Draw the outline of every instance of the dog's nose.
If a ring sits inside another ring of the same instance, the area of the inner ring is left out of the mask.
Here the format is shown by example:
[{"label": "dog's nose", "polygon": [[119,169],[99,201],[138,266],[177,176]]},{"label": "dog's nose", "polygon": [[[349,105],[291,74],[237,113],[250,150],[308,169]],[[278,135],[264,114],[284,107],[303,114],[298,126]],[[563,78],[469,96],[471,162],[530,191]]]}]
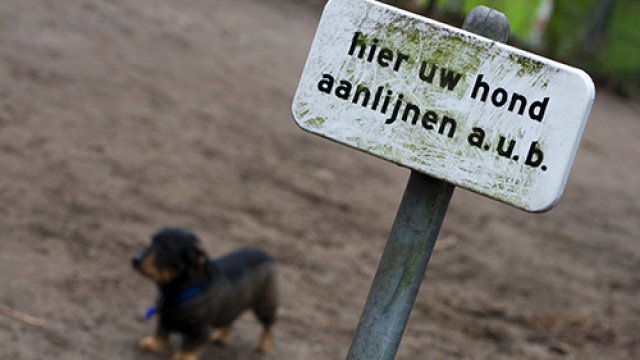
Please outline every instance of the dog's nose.
[{"label": "dog's nose", "polygon": [[132,259],[132,264],[134,268],[138,268],[139,266],[142,262],[145,256],[146,255],[144,251],[135,255]]}]

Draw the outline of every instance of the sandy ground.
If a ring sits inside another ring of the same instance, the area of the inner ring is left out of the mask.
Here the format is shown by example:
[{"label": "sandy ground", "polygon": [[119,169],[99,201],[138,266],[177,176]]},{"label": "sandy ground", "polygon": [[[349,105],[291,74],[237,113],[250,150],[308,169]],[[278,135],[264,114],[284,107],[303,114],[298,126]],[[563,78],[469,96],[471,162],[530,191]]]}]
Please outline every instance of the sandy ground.
[{"label": "sandy ground", "polygon": [[[156,359],[135,349],[135,340],[152,332],[153,323],[139,320],[156,295],[154,287],[130,269],[130,257],[147,242],[148,236],[163,225],[185,225],[198,233],[213,256],[244,245],[262,246],[279,260],[282,301],[274,352],[263,358],[252,351],[260,329],[250,314],[240,319],[231,348],[206,347],[204,359],[344,359],[404,188],[409,171],[300,131],[291,119],[290,104],[321,10],[319,4],[281,0],[63,0],[4,0],[0,4],[0,283],[0,359]],[[640,104],[600,91],[561,205],[546,215],[531,215],[459,189],[455,193],[440,239],[446,249],[435,252],[399,351],[398,359],[640,359],[640,350],[640,130]],[[10,308],[47,322],[30,325],[7,316]]]}]

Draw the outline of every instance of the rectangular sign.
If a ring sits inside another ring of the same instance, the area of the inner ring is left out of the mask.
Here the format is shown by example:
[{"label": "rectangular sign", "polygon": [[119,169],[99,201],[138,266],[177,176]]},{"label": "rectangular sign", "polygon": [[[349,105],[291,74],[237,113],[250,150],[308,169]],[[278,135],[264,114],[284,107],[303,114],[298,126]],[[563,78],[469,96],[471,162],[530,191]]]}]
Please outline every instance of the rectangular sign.
[{"label": "rectangular sign", "polygon": [[595,94],[592,79],[582,71],[500,43],[371,0],[330,0],[325,8],[292,105],[293,117],[299,126],[308,131],[531,212],[542,212],[554,207],[562,194]]}]

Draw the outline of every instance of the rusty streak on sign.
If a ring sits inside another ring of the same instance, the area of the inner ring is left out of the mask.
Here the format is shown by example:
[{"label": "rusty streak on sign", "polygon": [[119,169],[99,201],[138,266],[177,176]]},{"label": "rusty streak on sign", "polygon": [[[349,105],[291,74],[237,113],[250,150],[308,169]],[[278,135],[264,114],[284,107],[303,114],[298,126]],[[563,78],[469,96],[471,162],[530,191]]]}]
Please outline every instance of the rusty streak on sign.
[{"label": "rusty streak on sign", "polygon": [[295,121],[303,129],[393,162],[531,212],[542,212],[554,207],[562,194],[595,94],[592,79],[582,71],[456,28],[369,0],[331,0],[325,8],[293,102],[292,110]]}]

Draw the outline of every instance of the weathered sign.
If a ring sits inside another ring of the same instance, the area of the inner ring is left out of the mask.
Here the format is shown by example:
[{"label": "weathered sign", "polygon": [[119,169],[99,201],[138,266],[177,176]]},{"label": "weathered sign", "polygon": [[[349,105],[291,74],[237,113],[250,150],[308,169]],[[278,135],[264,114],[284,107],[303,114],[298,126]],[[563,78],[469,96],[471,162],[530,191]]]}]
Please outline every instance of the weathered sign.
[{"label": "weathered sign", "polygon": [[293,102],[292,111],[295,120],[303,129],[456,185],[532,212],[546,211],[554,206],[562,194],[594,97],[592,80],[582,71],[374,1],[366,0],[330,0],[324,11]]}]

